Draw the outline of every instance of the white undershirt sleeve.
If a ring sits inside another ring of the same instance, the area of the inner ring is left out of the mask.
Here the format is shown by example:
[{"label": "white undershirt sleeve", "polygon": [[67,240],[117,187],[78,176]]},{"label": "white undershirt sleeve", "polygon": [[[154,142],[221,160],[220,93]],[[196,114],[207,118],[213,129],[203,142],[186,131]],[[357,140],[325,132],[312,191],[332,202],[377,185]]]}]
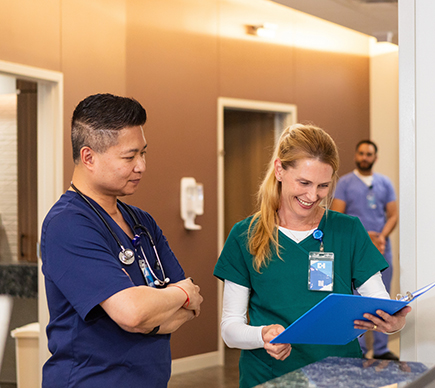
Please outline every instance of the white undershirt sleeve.
[{"label": "white undershirt sleeve", "polygon": [[[231,348],[250,349],[262,348],[264,345],[261,332],[263,326],[252,326],[247,324],[247,311],[250,293],[250,289],[227,280],[224,283],[223,308],[221,326],[221,334],[223,339],[227,346]],[[385,288],[382,278],[381,273],[377,272],[356,290],[363,296],[390,299],[389,295]]]},{"label": "white undershirt sleeve", "polygon": [[225,280],[224,285],[223,308],[221,326],[221,334],[224,341],[229,348],[238,348],[247,350],[251,349],[262,348],[264,345],[261,332],[263,326],[254,327],[247,324],[247,311],[250,293],[250,289],[227,280]]},{"label": "white undershirt sleeve", "polygon": [[385,299],[390,299],[390,295],[388,293],[382,280],[382,276],[380,272],[377,272],[358,288],[357,289],[358,293],[363,296],[370,297]]},{"label": "white undershirt sleeve", "polygon": [[[356,290],[363,296],[379,298],[386,299],[390,299],[390,295],[388,293],[382,280],[382,276],[380,272],[377,272]],[[393,332],[385,332],[385,334],[390,335],[394,334],[402,330],[405,326],[405,324],[402,328]]]}]

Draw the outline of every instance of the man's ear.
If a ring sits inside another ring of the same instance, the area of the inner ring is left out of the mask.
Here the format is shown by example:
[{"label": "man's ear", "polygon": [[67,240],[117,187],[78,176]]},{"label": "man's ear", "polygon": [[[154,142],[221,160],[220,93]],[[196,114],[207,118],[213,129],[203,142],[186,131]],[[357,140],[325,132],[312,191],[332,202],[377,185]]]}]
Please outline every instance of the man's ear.
[{"label": "man's ear", "polygon": [[81,148],[80,153],[80,157],[82,164],[88,168],[92,169],[95,163],[95,153],[90,147],[86,146],[85,146]]}]

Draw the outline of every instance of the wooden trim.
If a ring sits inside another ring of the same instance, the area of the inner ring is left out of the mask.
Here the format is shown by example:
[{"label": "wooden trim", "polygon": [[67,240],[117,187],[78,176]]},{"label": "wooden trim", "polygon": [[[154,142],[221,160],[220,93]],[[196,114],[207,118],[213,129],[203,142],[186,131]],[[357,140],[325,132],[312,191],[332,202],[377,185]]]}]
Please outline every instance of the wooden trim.
[{"label": "wooden trim", "polygon": [[219,352],[217,351],[215,352],[205,353],[178,359],[172,361],[172,375],[190,372],[210,367],[217,366],[221,365],[219,361]]}]

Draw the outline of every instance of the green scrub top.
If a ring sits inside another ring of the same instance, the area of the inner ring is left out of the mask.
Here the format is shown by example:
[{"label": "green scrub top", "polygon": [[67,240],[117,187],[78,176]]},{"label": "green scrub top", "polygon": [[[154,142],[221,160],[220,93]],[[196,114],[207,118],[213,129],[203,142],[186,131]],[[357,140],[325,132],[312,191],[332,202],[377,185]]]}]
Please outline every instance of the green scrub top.
[{"label": "green scrub top", "polygon": [[[278,324],[287,327],[332,292],[308,290],[309,251],[320,251],[320,242],[310,235],[298,244],[279,231],[280,254],[282,261],[274,252],[268,266],[260,269],[261,273],[256,272],[253,266],[253,257],[249,252],[247,234],[252,216],[234,225],[230,233],[214,270],[214,275],[222,280],[227,280],[251,289],[249,304],[249,325],[256,326]],[[334,252],[334,284],[332,293],[352,294],[352,285],[356,288],[360,286],[377,272],[387,268],[388,264],[372,242],[358,218],[349,216],[329,210],[323,217],[318,228],[323,231],[324,252]],[[290,356],[284,361],[275,360],[262,348],[251,350],[242,350],[239,364],[240,378],[240,387],[252,387],[329,356],[350,357],[363,357],[358,342],[356,339],[347,345],[313,345],[293,344]]]}]

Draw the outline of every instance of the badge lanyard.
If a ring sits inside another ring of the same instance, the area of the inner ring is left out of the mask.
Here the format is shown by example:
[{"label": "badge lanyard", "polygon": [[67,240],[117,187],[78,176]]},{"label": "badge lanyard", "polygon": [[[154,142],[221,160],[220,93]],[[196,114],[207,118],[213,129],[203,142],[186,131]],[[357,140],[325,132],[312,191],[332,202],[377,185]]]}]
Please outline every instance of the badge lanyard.
[{"label": "badge lanyard", "polygon": [[370,209],[376,209],[377,207],[375,194],[373,190],[373,186],[372,184],[369,188],[369,189],[368,193],[366,197],[367,201],[367,207]]},{"label": "badge lanyard", "polygon": [[323,233],[320,229],[316,229],[313,233],[313,238],[320,241],[320,248],[318,252],[314,251],[309,253],[308,285],[308,289],[314,291],[333,291],[334,279],[334,252],[324,252]]},{"label": "badge lanyard", "polygon": [[[127,204],[117,200],[118,205],[124,208],[133,220],[135,225],[131,228],[134,234],[134,237],[132,241],[138,256],[138,263],[148,286],[155,287],[165,287],[171,281],[165,274],[159,255],[152,237],[148,229],[140,223],[137,217]],[[116,241],[121,250],[118,256],[119,260],[125,265],[131,265],[135,260],[135,253],[130,249],[124,247],[120,240],[102,215],[98,210],[75,185],[71,181],[71,186],[74,190],[91,208],[95,212],[105,225],[108,230]],[[141,242],[141,237],[146,235],[154,251],[156,259],[156,270],[160,270],[162,272],[163,280],[159,279],[152,269],[143,249]]]}]

